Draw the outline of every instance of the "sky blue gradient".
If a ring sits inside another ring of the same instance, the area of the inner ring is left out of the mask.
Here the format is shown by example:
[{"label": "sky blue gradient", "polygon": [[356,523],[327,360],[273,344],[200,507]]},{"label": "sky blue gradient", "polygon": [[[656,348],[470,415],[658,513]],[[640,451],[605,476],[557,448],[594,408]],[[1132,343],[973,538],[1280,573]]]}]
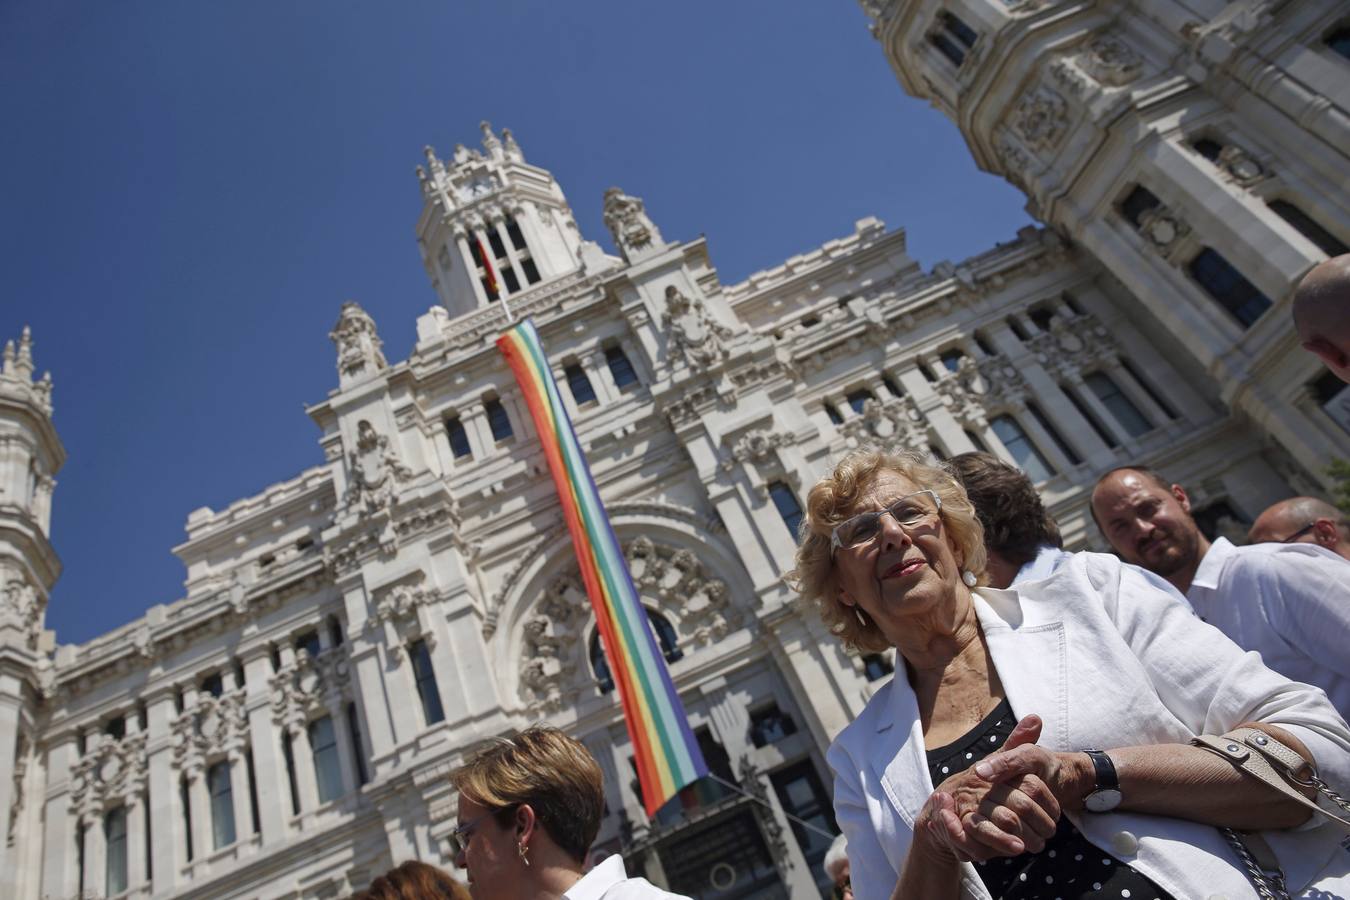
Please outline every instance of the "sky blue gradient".
[{"label": "sky blue gradient", "polygon": [[435,301],[412,236],[421,201],[414,170],[425,143],[448,155],[455,143],[476,144],[480,118],[513,129],[529,161],[553,170],[573,205],[583,234],[611,247],[600,217],[602,192],[612,184],[640,197],[668,240],[705,235],[725,283],[852,232],[854,220],[872,214],[908,231],[911,251],[925,266],[982,252],[1028,223],[1020,193],[975,168],[953,124],[902,93],[854,3],[699,0],[686,3],[356,0],[244,2],[15,0],[0,4],[0,339],[32,325],[37,365],[54,373],[57,428],[70,454],[55,495],[53,541],[66,567],[46,616],[62,643],[83,641],[182,596],[183,567],[169,550],[183,540],[186,514],[201,505],[218,509],[321,462],[317,429],[301,410],[337,385],[330,330],[345,299],[358,300],[375,317],[390,360],[404,358],[414,342],[414,319]]}]

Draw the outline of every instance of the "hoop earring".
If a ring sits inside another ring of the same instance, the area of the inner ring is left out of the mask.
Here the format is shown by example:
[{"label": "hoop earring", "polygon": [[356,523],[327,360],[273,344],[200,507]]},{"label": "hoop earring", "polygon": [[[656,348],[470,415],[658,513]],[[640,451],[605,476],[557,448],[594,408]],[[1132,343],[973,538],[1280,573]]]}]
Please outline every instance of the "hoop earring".
[{"label": "hoop earring", "polygon": [[863,628],[867,628],[868,624],[863,615],[862,611],[857,606],[853,606],[855,616],[859,624]]},{"label": "hoop earring", "polygon": [[965,570],[962,575],[962,580],[967,586],[972,588],[977,585],[977,578],[975,574],[969,570]]},{"label": "hoop earring", "polygon": [[530,862],[527,856],[527,848],[523,842],[518,845],[518,853],[519,857],[526,867],[530,867]]}]

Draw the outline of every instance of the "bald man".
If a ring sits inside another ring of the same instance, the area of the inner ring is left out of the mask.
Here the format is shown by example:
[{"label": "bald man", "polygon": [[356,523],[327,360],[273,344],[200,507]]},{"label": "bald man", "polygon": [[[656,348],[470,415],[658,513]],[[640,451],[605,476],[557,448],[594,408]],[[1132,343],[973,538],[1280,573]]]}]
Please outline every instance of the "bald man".
[{"label": "bald man", "polygon": [[1258,516],[1249,533],[1249,540],[1254,543],[1308,543],[1317,545],[1350,560],[1350,531],[1343,515],[1334,505],[1313,497],[1294,497],[1275,503]]},{"label": "bald man", "polygon": [[1266,665],[1287,677],[1323,688],[1342,716],[1350,716],[1350,655],[1344,650],[1350,630],[1350,562],[1321,548],[1301,543],[1265,543],[1236,547],[1223,537],[1208,541],[1194,520],[1189,496],[1183,488],[1143,465],[1113,469],[1100,477],[1089,500],[1093,517],[1105,537],[1123,560],[1157,573],[1183,593],[1196,613],[1246,650],[1260,651]]},{"label": "bald man", "polygon": [[1332,372],[1343,381],[1350,383],[1350,253],[1324,261],[1313,268],[1298,285],[1293,302],[1294,324],[1303,348],[1319,357]]}]

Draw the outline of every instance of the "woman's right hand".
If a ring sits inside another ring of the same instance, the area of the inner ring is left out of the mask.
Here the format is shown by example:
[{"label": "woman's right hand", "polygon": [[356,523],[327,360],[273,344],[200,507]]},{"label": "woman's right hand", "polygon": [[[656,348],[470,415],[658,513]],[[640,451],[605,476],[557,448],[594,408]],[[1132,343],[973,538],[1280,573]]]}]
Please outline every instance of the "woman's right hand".
[{"label": "woman's right hand", "polygon": [[[1024,852],[1041,852],[1048,838],[1054,834],[1061,810],[1053,793],[1037,775],[1029,774],[993,783],[978,775],[973,766],[943,781],[926,802],[916,822],[915,832],[920,851],[938,861],[955,860],[979,862],[994,858],[1016,856]],[[1001,749],[1005,751],[1020,745],[1034,743],[1039,737],[1042,723],[1036,716],[1028,716],[1019,722]]]}]

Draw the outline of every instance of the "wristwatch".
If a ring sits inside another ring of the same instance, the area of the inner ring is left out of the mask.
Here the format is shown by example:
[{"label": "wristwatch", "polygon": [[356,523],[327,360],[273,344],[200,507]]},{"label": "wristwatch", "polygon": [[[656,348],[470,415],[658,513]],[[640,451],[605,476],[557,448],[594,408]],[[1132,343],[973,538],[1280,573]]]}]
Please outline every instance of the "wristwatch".
[{"label": "wristwatch", "polygon": [[1091,758],[1094,767],[1096,782],[1094,789],[1084,797],[1084,806],[1088,811],[1096,813],[1108,812],[1118,807],[1122,800],[1122,794],[1119,788],[1119,782],[1115,766],[1110,758],[1104,751],[1097,749],[1087,749],[1083,751]]}]

